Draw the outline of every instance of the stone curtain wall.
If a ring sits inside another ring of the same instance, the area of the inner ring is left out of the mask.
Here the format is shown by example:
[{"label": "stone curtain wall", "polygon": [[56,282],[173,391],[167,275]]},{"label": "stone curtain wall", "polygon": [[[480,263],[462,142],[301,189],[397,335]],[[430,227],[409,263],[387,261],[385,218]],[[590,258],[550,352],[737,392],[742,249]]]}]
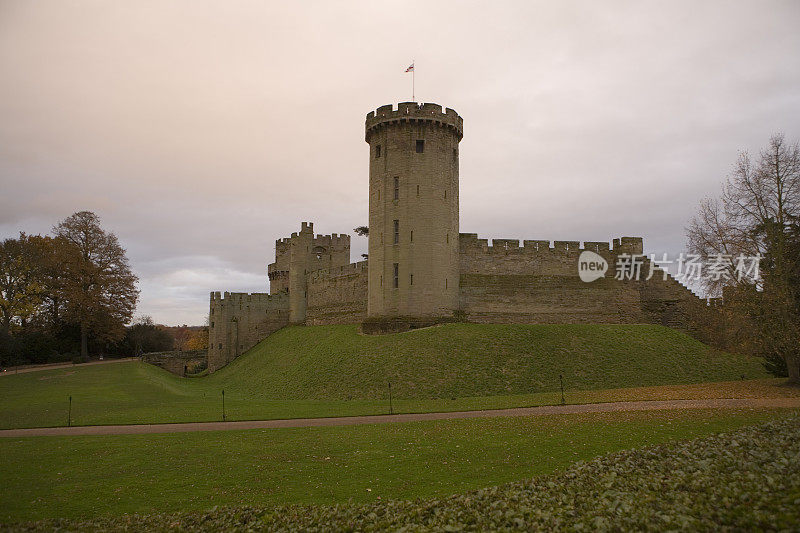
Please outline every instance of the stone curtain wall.
[{"label": "stone curtain wall", "polygon": [[209,372],[213,372],[227,364],[275,331],[287,325],[289,321],[289,303],[288,294],[284,292],[273,295],[256,293],[225,293],[222,297],[219,292],[212,292],[211,297],[209,323],[209,338],[208,361]]},{"label": "stone curtain wall", "polygon": [[310,274],[308,282],[308,303],[306,317],[306,325],[345,324],[359,323],[366,318],[367,306],[368,262],[363,261],[338,268],[317,271]]},{"label": "stone curtain wall", "polygon": [[[656,323],[686,329],[686,307],[694,295],[671,277],[663,281],[663,272],[658,269],[650,281],[620,281],[613,279],[618,254],[642,254],[642,238],[616,238],[611,246],[605,242],[585,242],[582,248],[579,241],[554,241],[552,248],[549,241],[523,241],[522,246],[518,240],[493,239],[491,247],[486,239],[478,239],[476,234],[460,234],[461,274],[460,307],[467,321],[489,323]],[[581,252],[588,249],[604,257],[610,266],[605,277],[587,284],[578,278],[578,259]],[[641,270],[645,276],[651,267],[646,261]]]}]

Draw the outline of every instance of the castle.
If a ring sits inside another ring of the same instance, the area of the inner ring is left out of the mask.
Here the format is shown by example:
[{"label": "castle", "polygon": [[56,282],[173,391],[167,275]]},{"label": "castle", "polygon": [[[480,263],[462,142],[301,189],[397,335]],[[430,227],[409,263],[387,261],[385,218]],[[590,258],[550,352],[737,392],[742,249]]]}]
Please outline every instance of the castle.
[{"label": "castle", "polygon": [[360,323],[366,333],[400,330],[453,320],[487,323],[651,323],[679,327],[686,324],[686,306],[695,296],[686,288],[642,257],[645,269],[653,267],[650,279],[615,279],[612,274],[587,284],[578,277],[578,257],[588,249],[615,266],[619,255],[633,256],[644,253],[642,238],[624,237],[608,242],[548,241],[497,239],[479,239],[477,234],[459,233],[459,143],[463,135],[463,120],[454,110],[429,103],[408,102],[383,106],[366,115],[365,139],[369,146],[369,233],[368,260],[350,263],[350,236],[345,234],[315,235],[313,224],[303,221],[299,232],[276,241],[275,263],[268,265],[269,294],[211,293],[208,364],[212,372],[230,362],[271,333],[289,324],[311,325]]}]

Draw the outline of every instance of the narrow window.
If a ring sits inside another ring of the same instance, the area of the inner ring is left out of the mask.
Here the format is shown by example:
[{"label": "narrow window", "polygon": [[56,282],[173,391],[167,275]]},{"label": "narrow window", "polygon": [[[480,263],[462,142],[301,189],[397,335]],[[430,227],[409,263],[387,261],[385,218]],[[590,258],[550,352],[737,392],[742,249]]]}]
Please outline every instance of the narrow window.
[{"label": "narrow window", "polygon": [[381,193],[380,189],[378,189],[377,194],[377,200],[380,201]]},{"label": "narrow window", "polygon": [[413,285],[413,274],[411,274],[410,277],[410,285]]},{"label": "narrow window", "polygon": [[399,264],[394,262],[393,267],[393,287],[398,289],[399,285]]},{"label": "narrow window", "polygon": [[399,177],[394,177],[394,200],[399,200],[399,189],[400,191],[399,182]]},{"label": "narrow window", "polygon": [[393,221],[394,225],[394,244],[398,244],[399,242],[399,220],[395,220]]},{"label": "narrow window", "polygon": [[382,288],[383,284],[383,277],[381,274],[380,279],[380,285]]},{"label": "narrow window", "polygon": [[218,349],[221,350],[222,350],[222,345],[220,342],[218,345]]},{"label": "narrow window", "polygon": [[453,155],[454,159],[457,159],[458,157],[458,148],[454,148],[453,151]]},{"label": "narrow window", "polygon": [[410,233],[410,242],[413,242],[413,229]]},{"label": "narrow window", "polygon": [[446,277],[446,290],[448,287],[448,280]]},{"label": "narrow window", "polygon": [[214,324],[213,320],[210,324],[210,327],[213,328],[214,328]]},{"label": "narrow window", "polygon": [[418,184],[416,187],[416,196],[419,197],[420,193],[420,187]]},{"label": "narrow window", "polygon": [[416,153],[423,153],[424,151],[424,140],[417,140],[416,143]]},{"label": "narrow window", "polygon": [[382,232],[381,231],[380,238],[380,243],[383,244],[384,242],[384,237]]},{"label": "narrow window", "polygon": [[449,243],[449,233],[447,233],[446,236],[446,243]]},{"label": "narrow window", "polygon": [[381,145],[376,145],[375,156],[376,158],[380,158],[381,156]]},{"label": "narrow window", "polygon": [[444,193],[444,199],[447,199],[447,190],[445,190]]}]

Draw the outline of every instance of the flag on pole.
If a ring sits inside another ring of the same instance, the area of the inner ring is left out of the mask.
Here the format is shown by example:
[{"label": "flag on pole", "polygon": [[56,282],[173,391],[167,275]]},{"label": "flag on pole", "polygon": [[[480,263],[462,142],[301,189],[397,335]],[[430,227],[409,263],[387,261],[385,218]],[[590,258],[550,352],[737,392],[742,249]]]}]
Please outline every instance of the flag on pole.
[{"label": "flag on pole", "polygon": [[412,63],[405,71],[406,73],[415,71],[414,70],[414,63]]}]

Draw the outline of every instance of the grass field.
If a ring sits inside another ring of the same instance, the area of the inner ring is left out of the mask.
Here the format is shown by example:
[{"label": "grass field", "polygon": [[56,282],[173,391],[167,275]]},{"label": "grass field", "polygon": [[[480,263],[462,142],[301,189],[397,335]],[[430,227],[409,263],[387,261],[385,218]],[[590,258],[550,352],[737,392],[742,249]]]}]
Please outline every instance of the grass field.
[{"label": "grass field", "polygon": [[800,417],[791,416],[714,435],[616,452],[573,465],[555,473],[456,494],[449,497],[411,500],[378,500],[330,505],[237,505],[197,511],[127,515],[106,518],[45,520],[25,525],[23,531],[167,531],[194,532],[217,531],[245,532],[260,531],[677,531],[797,531],[800,527],[800,516],[797,511],[800,492]]},{"label": "grass field", "polygon": [[784,411],[775,410],[686,410],[682,411],[614,413],[498,419],[473,419],[341,427],[90,437],[44,437],[0,439],[0,520],[6,522],[53,517],[89,517],[139,513],[190,511],[221,505],[270,505],[288,502],[320,504],[434,497],[560,471],[575,462],[622,449],[706,435],[765,420]]},{"label": "grass field", "polygon": [[[225,390],[226,414],[230,420],[358,415],[388,412],[388,382],[392,384],[395,412],[444,411],[515,407],[560,403],[559,374],[563,375],[568,403],[623,400],[710,397],[705,386],[698,389],[651,389],[659,386],[768,377],[757,360],[716,351],[679,332],[658,326],[560,325],[492,325],[452,324],[394,335],[358,336],[355,326],[288,327],[276,333],[225,368],[206,378],[183,379],[141,362],[120,363],[35,372],[0,377],[0,428],[66,425],[69,396],[73,397],[72,420],[73,425],[207,421],[222,419],[221,390]],[[750,387],[730,384],[726,387],[746,396]],[[773,381],[757,385],[765,389],[775,389]],[[607,391],[616,388],[637,388],[625,391]]]}]

